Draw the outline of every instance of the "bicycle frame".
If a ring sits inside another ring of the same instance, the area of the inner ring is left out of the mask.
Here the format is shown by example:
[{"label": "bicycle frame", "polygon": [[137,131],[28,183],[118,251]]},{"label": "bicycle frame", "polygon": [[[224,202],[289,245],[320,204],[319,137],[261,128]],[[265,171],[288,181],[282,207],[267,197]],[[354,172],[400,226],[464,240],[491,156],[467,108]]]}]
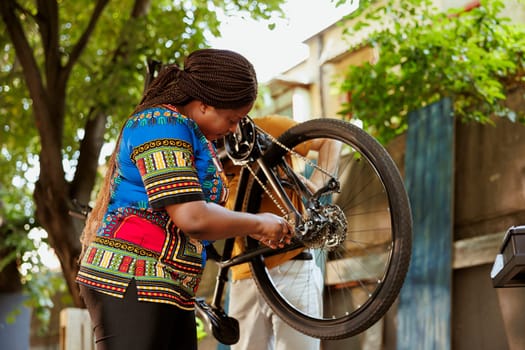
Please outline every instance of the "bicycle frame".
[{"label": "bicycle frame", "polygon": [[[213,255],[213,257],[209,257],[214,261],[218,268],[217,279],[210,306],[222,310],[222,301],[226,284],[229,280],[228,275],[229,269],[234,266],[249,262],[253,259],[262,256],[269,256],[278,254],[296,249],[302,246],[302,244],[298,242],[293,243],[284,248],[274,249],[262,246],[232,257],[232,254],[235,238],[227,238],[225,242],[222,254],[219,254],[212,245],[207,247],[208,256]],[[214,253],[210,254],[211,249]],[[216,261],[215,258],[219,258]]]},{"label": "bicycle frame", "polygon": [[[322,339],[340,339],[358,334],[367,329],[381,318],[395,301],[402,286],[410,262],[412,225],[410,206],[400,173],[386,150],[372,137],[362,130],[346,122],[332,119],[317,119],[298,124],[285,132],[277,139],[256,126],[247,116],[240,122],[237,131],[226,137],[224,146],[230,159],[238,166],[242,166],[239,176],[237,195],[232,210],[255,213],[268,204],[279,211],[294,228],[295,237],[290,245],[279,249],[269,248],[248,237],[245,251],[233,257],[235,238],[226,239],[220,255],[213,243],[206,247],[207,259],[218,267],[217,276],[211,301],[208,305],[201,296],[195,299],[196,312],[212,331],[215,338],[224,344],[235,344],[239,339],[239,323],[223,311],[224,289],[229,280],[230,267],[250,262],[253,277],[259,291],[273,311],[287,323],[304,334]],[[274,277],[265,261],[265,257],[306,248],[312,251],[311,258],[286,261],[287,266],[304,266],[309,277],[323,279],[320,287],[308,280],[300,281],[302,287],[293,282],[281,284],[287,271],[282,270]],[[295,302],[284,293],[295,288],[302,291],[308,288],[321,288],[322,309],[317,311],[318,304],[307,302],[305,308]],[[336,164],[320,161],[325,158],[333,142],[340,143],[340,147],[329,153],[335,157]],[[83,208],[79,208],[79,214],[87,214]],[[305,177],[312,170],[312,178]],[[297,150],[308,153],[301,155]]]},{"label": "bicycle frame", "polygon": [[[268,150],[273,140],[269,134],[256,126],[252,120],[247,115],[240,124],[237,132],[229,136],[229,140],[225,138],[225,147],[228,154],[234,163],[239,166],[244,165],[239,176],[238,189],[246,189],[251,176],[255,176],[253,170],[249,171],[246,167],[252,167],[255,163],[266,178],[268,186],[280,201],[286,214],[287,220],[295,227],[295,237],[292,243],[283,248],[277,249],[261,246],[246,251],[236,256],[232,256],[235,238],[225,239],[222,255],[218,253],[213,245],[208,246],[207,250],[211,260],[215,260],[218,270],[215,287],[210,306],[212,310],[220,313],[227,317],[223,312],[222,304],[225,285],[229,281],[228,274],[230,267],[249,262],[261,257],[265,257],[282,253],[300,248],[305,246],[299,237],[304,237],[310,230],[321,227],[326,220],[318,215],[315,209],[320,207],[319,198],[328,191],[339,191],[339,182],[332,177],[325,186],[319,189],[314,193],[307,187],[285,158],[280,156],[276,157],[264,157],[264,152]],[[303,204],[310,217],[306,222],[300,212],[294,205],[284,186],[290,186],[306,200]],[[242,198],[243,194],[238,191],[233,210],[242,211]],[[284,174],[289,184],[284,183],[279,174]],[[271,167],[264,159],[271,159]]]},{"label": "bicycle frame", "polygon": [[[225,240],[224,246],[222,254],[218,253],[213,245],[208,246],[207,251],[211,259],[214,260],[219,270],[217,274],[217,279],[210,307],[222,310],[222,304],[224,289],[228,280],[228,273],[230,267],[249,262],[257,257],[274,255],[293,250],[304,246],[300,241],[296,240],[289,245],[283,248],[275,249],[263,246],[244,252],[239,255],[232,257],[232,254],[235,238],[230,238]],[[256,163],[266,176],[271,187],[281,201],[288,213],[294,217],[290,219],[297,227],[302,221],[301,215],[295,207],[276,174],[265,162],[262,156],[263,155],[262,148],[267,146],[268,140],[261,140],[268,134],[264,131],[254,126],[251,140],[253,148],[250,148],[249,154],[245,155],[248,165]],[[295,184],[299,190],[312,196],[312,194],[293,171],[286,161],[281,159],[276,165],[285,172],[287,176],[293,179]],[[250,177],[251,173],[244,168],[240,172],[240,179],[238,184],[238,188],[245,188]],[[238,192],[234,206],[234,210],[241,211],[240,195]],[[248,121],[254,125],[253,121]],[[243,141],[237,140],[239,143]]]}]

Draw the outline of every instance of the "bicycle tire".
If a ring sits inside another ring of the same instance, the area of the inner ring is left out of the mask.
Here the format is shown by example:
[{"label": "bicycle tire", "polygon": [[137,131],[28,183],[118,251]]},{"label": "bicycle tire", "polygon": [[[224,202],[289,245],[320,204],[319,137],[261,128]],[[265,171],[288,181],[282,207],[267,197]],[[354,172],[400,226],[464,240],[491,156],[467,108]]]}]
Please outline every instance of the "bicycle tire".
[{"label": "bicycle tire", "polygon": [[[307,305],[298,305],[296,301],[287,296],[289,288],[302,291],[314,287],[313,279],[300,285],[289,278],[280,280],[288,270],[275,273],[266,268],[264,257],[255,258],[250,265],[255,282],[271,309],[287,323],[304,334],[321,339],[342,339],[356,335],[366,330],[384,316],[396,299],[402,287],[410,263],[412,238],[412,218],[408,197],[398,168],[385,148],[363,130],[347,122],[334,119],[315,119],[294,126],[277,139],[289,149],[318,138],[336,140],[342,144],[338,174],[343,178],[341,194],[331,196],[331,201],[340,207],[348,222],[348,228],[344,242],[336,249],[314,249],[316,266],[311,268],[313,277],[314,270],[320,270],[323,279],[322,294],[322,311],[309,311]],[[248,181],[242,198],[241,211],[258,212],[265,194],[260,184],[252,177]],[[271,166],[275,165],[278,159],[286,155],[287,151],[274,143],[264,156],[265,162]],[[299,260],[289,260],[286,269],[292,269],[290,265],[306,263]],[[260,243],[248,238],[247,242],[248,250]],[[264,184],[265,178],[259,168],[256,172]],[[370,262],[374,262],[373,271]]]}]

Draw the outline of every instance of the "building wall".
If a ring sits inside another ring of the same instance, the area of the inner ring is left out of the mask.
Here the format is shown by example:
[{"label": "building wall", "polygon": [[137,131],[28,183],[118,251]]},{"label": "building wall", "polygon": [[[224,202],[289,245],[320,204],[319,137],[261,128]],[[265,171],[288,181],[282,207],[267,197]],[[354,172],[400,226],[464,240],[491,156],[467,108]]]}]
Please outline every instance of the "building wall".
[{"label": "building wall", "polygon": [[[503,118],[497,118],[494,125],[464,124],[459,121],[456,125],[456,152],[455,169],[454,232],[452,310],[452,348],[456,350],[485,349],[525,349],[525,338],[522,331],[525,327],[525,313],[521,312],[525,307],[525,288],[513,288],[497,289],[493,287],[490,278],[490,271],[506,229],[511,225],[525,225],[525,126],[513,123]],[[350,97],[338,95],[330,85],[341,79],[347,66],[376,61],[378,53],[368,47],[348,53],[347,48],[353,43],[359,43],[363,38],[356,37],[347,42],[341,40],[343,27],[334,25],[304,41],[310,47],[310,57],[269,84],[274,89],[284,80],[287,84],[287,88],[303,94],[301,104],[310,103],[310,108],[297,113],[295,101],[291,103],[292,111],[289,115],[298,120],[323,117],[336,117],[340,106]],[[395,349],[395,305],[384,318],[383,349]],[[405,138],[401,136],[387,146],[403,174]],[[525,22],[525,10],[523,6],[519,7],[516,0],[508,0],[506,4],[505,14],[514,21]],[[435,0],[436,4],[443,9],[474,6],[479,1],[465,0]],[[333,348],[359,348],[360,340],[356,338],[335,344],[331,344]],[[524,108],[523,91],[510,98],[515,107]],[[302,117],[309,109],[310,115]]]},{"label": "building wall", "polygon": [[[364,62],[374,62],[378,57],[378,53],[370,48],[365,48],[349,52],[347,48],[357,46],[375,28],[370,28],[363,31],[359,35],[350,38],[342,34],[344,30],[353,26],[356,20],[346,22],[343,24],[335,23],[303,42],[308,45],[310,54],[308,58],[269,82],[268,84],[274,98],[282,98],[278,92],[283,84],[289,89],[294,90],[292,97],[297,92],[304,95],[301,101],[302,107],[298,108],[289,96],[292,111],[288,111],[288,115],[298,120],[304,120],[323,117],[337,117],[342,103],[348,101],[348,96],[342,96],[333,88],[333,84],[341,81],[344,77],[345,68],[351,65],[358,65]],[[503,15],[517,22],[525,22],[525,6],[519,5],[518,0],[507,0]],[[444,10],[455,8],[470,8],[478,4],[480,0],[434,0],[435,6]],[[257,114],[270,114],[279,112],[279,106],[256,111]],[[308,97],[304,98],[306,90]],[[295,108],[300,110],[294,112]],[[305,108],[306,103],[309,107]]]}]

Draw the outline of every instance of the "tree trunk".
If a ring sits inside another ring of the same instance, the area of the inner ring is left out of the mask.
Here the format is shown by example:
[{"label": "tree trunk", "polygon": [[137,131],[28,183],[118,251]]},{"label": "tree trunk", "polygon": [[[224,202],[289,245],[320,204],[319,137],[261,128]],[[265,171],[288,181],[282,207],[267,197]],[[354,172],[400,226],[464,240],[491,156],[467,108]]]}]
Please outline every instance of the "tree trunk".
[{"label": "tree trunk", "polygon": [[80,307],[84,305],[79,295],[79,290],[75,280],[78,269],[78,257],[80,253],[81,247],[79,239],[80,234],[79,225],[74,222],[74,218],[68,214],[71,207],[70,202],[67,196],[68,192],[65,186],[56,186],[45,176],[41,176],[36,185],[34,195],[37,210],[36,214],[39,224],[48,232],[50,244],[54,249],[57,256],[60,262],[63,274],[75,306]]},{"label": "tree trunk", "polygon": [[[26,35],[18,13],[24,8],[15,0],[0,0],[0,13],[16,52],[18,60],[22,66],[25,80],[32,102],[33,112],[41,143],[40,160],[40,175],[33,194],[36,210],[36,220],[48,233],[50,246],[54,248],[60,262],[64,277],[76,307],[82,307],[83,303],[75,279],[78,269],[78,257],[81,250],[80,237],[84,222],[69,215],[70,209],[74,209],[73,200],[78,200],[83,204],[87,204],[95,181],[98,159],[103,142],[104,127],[106,119],[104,111],[100,112],[86,124],[84,140],[81,145],[79,162],[73,183],[67,182],[62,164],[62,143],[64,128],[66,87],[70,72],[84,50],[99,19],[109,0],[97,0],[89,22],[84,32],[68,56],[68,60],[63,64],[64,55],[59,51],[59,6],[56,0],[37,0],[37,16],[35,16],[43,43],[45,62],[44,67],[39,67],[34,56],[34,51]],[[132,19],[143,16],[149,11],[151,0],[135,0],[131,14]],[[114,52],[120,52],[126,48],[126,43],[120,43]],[[22,286],[18,277],[13,286]]]},{"label": "tree trunk", "polygon": [[[17,293],[22,291],[22,286],[20,278],[20,274],[18,268],[18,263],[17,259],[14,259],[5,266],[2,270],[0,274],[0,294],[5,293]],[[2,248],[4,249],[0,249],[0,261],[6,258],[13,253],[14,249]],[[4,239],[5,233],[2,229],[0,232],[1,239]]]}]

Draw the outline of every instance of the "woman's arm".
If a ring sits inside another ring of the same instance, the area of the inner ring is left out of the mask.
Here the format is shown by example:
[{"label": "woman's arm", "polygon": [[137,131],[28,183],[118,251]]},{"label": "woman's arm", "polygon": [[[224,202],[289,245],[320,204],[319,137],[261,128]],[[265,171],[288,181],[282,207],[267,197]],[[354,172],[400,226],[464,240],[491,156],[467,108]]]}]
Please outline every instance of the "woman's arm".
[{"label": "woman's arm", "polygon": [[[318,166],[331,174],[335,174],[337,170],[339,160],[342,146],[341,142],[331,139],[317,139],[311,142],[310,149],[318,151]],[[314,192],[324,185],[325,185],[325,175],[317,169],[314,169],[309,179],[304,179],[308,187]]]},{"label": "woman's arm", "polygon": [[180,228],[183,232],[192,237],[203,240],[217,240],[237,236],[249,236],[260,241],[266,245],[275,248],[282,247],[291,242],[292,228],[285,219],[276,215],[269,213],[252,214],[248,213],[232,211],[214,203],[208,203],[204,201],[193,201],[184,203],[170,205],[166,207],[167,211],[175,225]]}]

